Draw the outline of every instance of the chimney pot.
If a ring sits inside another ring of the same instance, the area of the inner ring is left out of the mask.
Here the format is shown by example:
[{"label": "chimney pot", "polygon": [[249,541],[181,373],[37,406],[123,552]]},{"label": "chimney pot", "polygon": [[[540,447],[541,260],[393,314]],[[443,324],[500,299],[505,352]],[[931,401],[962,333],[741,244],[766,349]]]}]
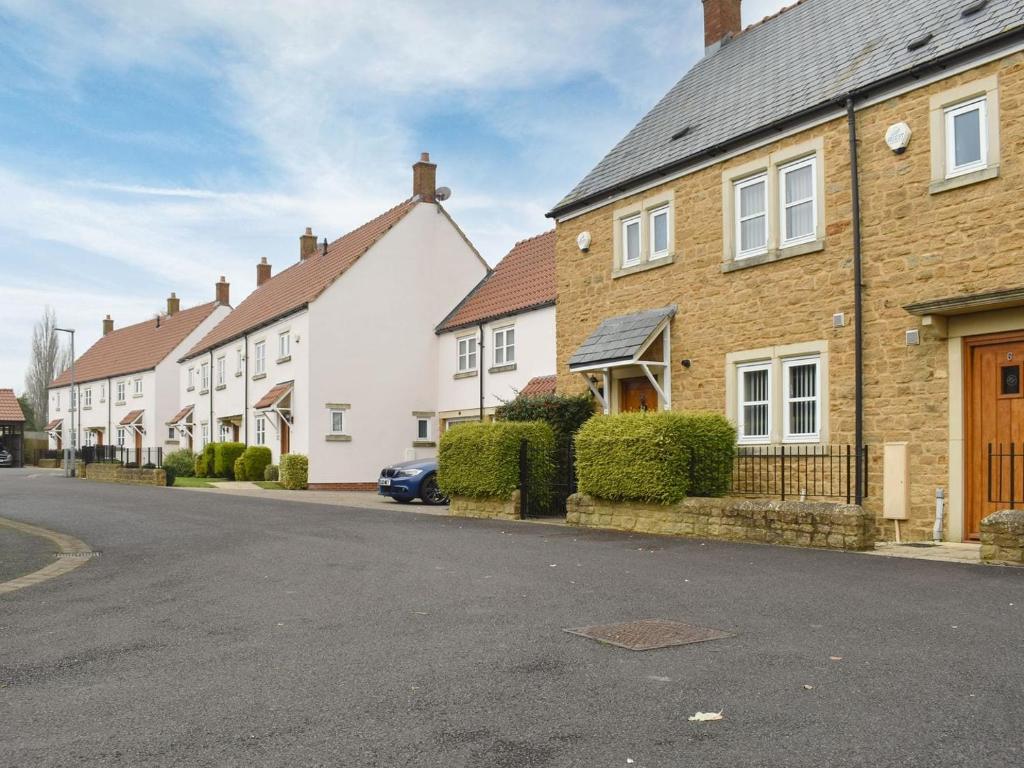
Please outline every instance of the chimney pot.
[{"label": "chimney pot", "polygon": [[180,309],[180,299],[177,297],[175,292],[172,292],[170,296],[167,300],[167,316],[174,316]]},{"label": "chimney pot", "polygon": [[215,295],[217,303],[227,306],[230,306],[230,296],[229,292],[230,284],[226,281],[225,276],[221,275],[219,281],[215,286]]},{"label": "chimney pot", "polygon": [[429,153],[422,152],[420,161],[413,165],[413,195],[419,197],[421,201],[431,203],[436,201],[436,164],[429,162]]},{"label": "chimney pot", "polygon": [[112,332],[114,328],[114,322],[109,314],[103,319],[102,325],[103,335],[105,336]]},{"label": "chimney pot", "polygon": [[315,253],[317,245],[317,241],[316,237],[313,233],[311,227],[306,227],[304,234],[300,236],[300,260],[304,260]]},{"label": "chimney pot", "polygon": [[742,30],[741,11],[741,0],[703,0],[705,50],[706,54],[711,53],[719,47],[724,40],[738,34]]},{"label": "chimney pot", "polygon": [[272,267],[268,262],[266,257],[262,257],[260,262],[257,266],[257,280],[256,278],[257,287],[261,286],[271,278]]}]

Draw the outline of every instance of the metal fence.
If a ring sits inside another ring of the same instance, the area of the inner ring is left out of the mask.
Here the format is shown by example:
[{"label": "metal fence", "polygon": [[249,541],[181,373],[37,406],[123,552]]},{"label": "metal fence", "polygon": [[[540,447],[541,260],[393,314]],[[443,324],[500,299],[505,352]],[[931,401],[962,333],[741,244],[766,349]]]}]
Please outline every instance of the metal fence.
[{"label": "metal fence", "polygon": [[117,463],[127,466],[143,467],[150,464],[156,467],[162,466],[163,458],[163,447],[155,447],[138,449],[113,445],[104,445],[102,446],[85,446],[80,449],[81,458],[87,463]]},{"label": "metal fence", "polygon": [[[740,446],[734,459],[730,495],[765,498],[792,499],[841,499],[850,504],[856,497],[856,450],[852,445],[783,446]],[[868,447],[864,445],[862,455],[864,467],[861,496],[868,497]]]},{"label": "metal fence", "polygon": [[1004,505],[1011,509],[1024,505],[1024,453],[1024,443],[1018,445],[1012,442],[1008,445],[989,443],[987,447],[987,494],[989,502]]}]

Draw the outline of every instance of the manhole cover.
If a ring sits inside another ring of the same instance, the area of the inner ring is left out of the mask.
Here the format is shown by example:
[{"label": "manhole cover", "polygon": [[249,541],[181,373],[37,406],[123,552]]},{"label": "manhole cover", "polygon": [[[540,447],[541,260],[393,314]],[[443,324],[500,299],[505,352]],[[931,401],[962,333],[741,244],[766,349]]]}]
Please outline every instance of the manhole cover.
[{"label": "manhole cover", "polygon": [[646,619],[631,622],[566,629],[564,631],[601,642],[636,651],[642,651],[732,637],[731,633],[715,629],[696,626],[669,620],[655,619]]}]

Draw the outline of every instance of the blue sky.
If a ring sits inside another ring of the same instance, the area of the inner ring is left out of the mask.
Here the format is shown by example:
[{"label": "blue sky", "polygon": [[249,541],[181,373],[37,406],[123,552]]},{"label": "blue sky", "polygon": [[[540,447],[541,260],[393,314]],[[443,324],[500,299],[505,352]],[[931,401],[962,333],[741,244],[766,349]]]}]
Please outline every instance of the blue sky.
[{"label": "blue sky", "polygon": [[[210,300],[219,275],[230,280],[235,304],[255,286],[255,264],[265,255],[277,271],[297,259],[297,238],[306,226],[331,240],[408,196],[412,164],[425,149],[439,165],[438,180],[455,192],[446,206],[489,262],[495,263],[516,241],[552,227],[545,214],[703,53],[700,0],[518,2],[273,0],[256,3],[222,0],[50,2],[46,0],[0,0],[0,386],[23,387],[32,324],[49,303],[62,323],[77,328],[80,351],[98,338],[104,314],[121,326],[146,319],[162,308],[166,295],[175,290],[185,306]],[[788,4],[779,0],[745,0],[745,25]]]}]

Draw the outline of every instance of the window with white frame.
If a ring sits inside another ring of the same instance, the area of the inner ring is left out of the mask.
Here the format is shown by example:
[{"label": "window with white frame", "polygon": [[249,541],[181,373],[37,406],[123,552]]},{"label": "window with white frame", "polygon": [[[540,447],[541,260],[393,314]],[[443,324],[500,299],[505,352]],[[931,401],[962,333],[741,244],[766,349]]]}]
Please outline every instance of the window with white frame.
[{"label": "window with white frame", "polygon": [[638,214],[621,220],[622,254],[622,267],[638,265],[641,259],[641,218]]},{"label": "window with white frame", "polygon": [[468,372],[477,370],[477,339],[475,335],[462,337],[457,340],[457,369],[459,373]]},{"label": "window with white frame", "polygon": [[278,339],[278,346],[279,344],[278,355],[279,359],[290,357],[290,332],[286,331],[279,334]]},{"label": "window with white frame", "polygon": [[189,367],[187,377],[187,386],[189,390],[194,389],[195,383],[195,367]]},{"label": "window with white frame", "polygon": [[219,438],[220,442],[230,442],[232,435],[231,425],[227,423],[222,422],[220,425],[220,436]]},{"label": "window with white frame", "polygon": [[735,218],[736,258],[740,259],[762,254],[767,251],[768,233],[767,198],[767,174],[761,174],[734,183],[735,193]]},{"label": "window with white frame", "polygon": [[782,247],[815,240],[817,227],[816,184],[816,158],[812,156],[784,166],[779,169],[780,185],[781,218],[780,222],[781,242]]},{"label": "window with white frame", "polygon": [[224,386],[226,383],[226,358],[223,356],[217,358],[216,364],[217,366],[216,370],[217,384],[219,386]]},{"label": "window with white frame", "polygon": [[783,427],[784,441],[817,441],[819,436],[820,412],[820,403],[819,358],[791,358],[782,361],[783,383]]},{"label": "window with white frame", "polygon": [[101,383],[100,388],[100,402],[103,403],[106,401],[106,385]]},{"label": "window with white frame", "polygon": [[255,421],[255,436],[257,445],[266,445],[266,418],[263,416],[258,416]]},{"label": "window with white frame", "polygon": [[118,402],[124,402],[126,397],[126,384],[124,380],[118,381],[116,385],[117,399]]},{"label": "window with white frame", "polygon": [[242,351],[241,347],[236,350],[236,376],[243,374],[243,364],[244,360]]},{"label": "window with white frame", "polygon": [[201,366],[200,371],[200,387],[202,391],[208,391],[210,384],[210,374],[209,363],[204,362]]},{"label": "window with white frame", "polygon": [[133,385],[133,392],[134,396],[141,396],[143,393],[143,382],[142,378],[135,378]]},{"label": "window with white frame", "polygon": [[653,260],[666,257],[669,252],[669,208],[667,205],[650,211],[649,216],[650,248],[649,259]]},{"label": "window with white frame", "polygon": [[515,330],[513,326],[495,330],[493,334],[493,358],[495,366],[509,365],[514,364],[516,360],[515,349]]},{"label": "window with white frame", "polygon": [[254,348],[254,355],[255,359],[254,372],[256,375],[265,374],[266,370],[266,346],[265,341],[260,341],[255,343]]},{"label": "window with white frame", "polygon": [[208,422],[201,422],[201,433],[200,442],[202,447],[205,447],[209,442],[209,426]]},{"label": "window with white frame", "polygon": [[985,97],[950,107],[945,109],[946,177],[950,178],[983,169],[987,166],[987,109]]},{"label": "window with white frame", "polygon": [[125,443],[126,433],[126,429],[123,427],[118,427],[116,435],[116,443],[118,447],[124,447]]},{"label": "window with white frame", "polygon": [[345,433],[345,411],[334,409],[329,412],[330,424],[330,433],[336,435],[340,435]]},{"label": "window with white frame", "polygon": [[772,412],[771,405],[771,363],[759,363],[738,366],[738,438],[740,443],[764,443],[769,441],[770,436]]},{"label": "window with white frame", "polygon": [[57,392],[55,396],[55,410],[60,412],[61,408],[61,393]]},{"label": "window with white frame", "polygon": [[91,388],[87,388],[83,390],[82,400],[84,408],[91,408],[92,404],[92,392]]},{"label": "window with white frame", "polygon": [[419,417],[416,419],[417,423],[417,440],[422,441],[428,441],[431,439],[430,434],[430,419],[425,417]]}]

